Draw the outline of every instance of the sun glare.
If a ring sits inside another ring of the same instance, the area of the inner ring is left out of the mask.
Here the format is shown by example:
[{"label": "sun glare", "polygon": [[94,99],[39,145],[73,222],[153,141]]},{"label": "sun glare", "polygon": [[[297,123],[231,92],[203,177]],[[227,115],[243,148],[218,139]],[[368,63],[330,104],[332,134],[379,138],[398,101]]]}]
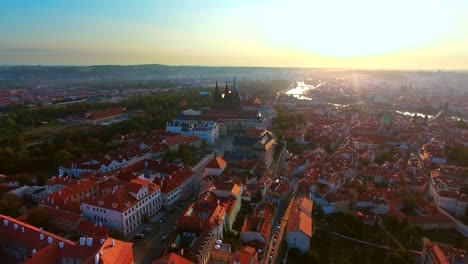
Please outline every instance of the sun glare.
[{"label": "sun glare", "polygon": [[424,47],[439,41],[444,41],[452,32],[457,22],[458,16],[451,12],[449,5],[434,1],[405,1],[399,5],[393,1],[341,1],[337,0],[325,1],[301,1],[297,0],[282,6],[273,7],[262,19],[264,28],[268,40],[291,49],[300,50],[322,56],[342,58],[351,57],[361,57],[386,54]]}]

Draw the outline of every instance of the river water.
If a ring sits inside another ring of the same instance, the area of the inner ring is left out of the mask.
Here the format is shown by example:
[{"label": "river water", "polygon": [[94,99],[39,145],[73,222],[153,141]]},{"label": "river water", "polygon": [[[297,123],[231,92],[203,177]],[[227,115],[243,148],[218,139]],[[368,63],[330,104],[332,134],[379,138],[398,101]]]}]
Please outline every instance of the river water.
[{"label": "river water", "polygon": [[302,80],[301,82],[297,82],[297,86],[287,91],[285,94],[290,95],[291,95],[295,98],[302,100],[312,100],[312,98],[306,95],[307,92],[318,87],[314,87],[316,86],[305,84]]},{"label": "river water", "polygon": [[[296,82],[296,87],[294,87],[285,92],[286,95],[291,95],[295,98],[299,99],[300,100],[306,100],[310,101],[314,99],[308,95],[308,91],[318,88],[323,84],[319,84],[316,86],[307,84],[306,85],[304,81],[298,81],[300,82]],[[422,113],[418,112],[405,111],[395,110],[396,113],[408,116],[414,116],[415,114],[420,117],[425,117],[426,115]],[[345,107],[350,105],[348,104],[340,104],[328,103],[336,107]],[[459,117],[457,116],[450,117],[454,120],[463,120],[467,123],[467,120]],[[430,119],[434,117],[433,115],[428,115],[429,120]]]}]

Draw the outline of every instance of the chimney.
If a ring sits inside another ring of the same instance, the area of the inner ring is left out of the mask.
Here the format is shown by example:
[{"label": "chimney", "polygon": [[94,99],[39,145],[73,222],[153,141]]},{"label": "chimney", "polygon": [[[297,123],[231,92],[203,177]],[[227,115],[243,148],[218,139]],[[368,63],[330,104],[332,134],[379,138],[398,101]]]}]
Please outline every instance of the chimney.
[{"label": "chimney", "polygon": [[59,248],[64,248],[64,242],[60,241],[59,242],[58,244]]},{"label": "chimney", "polygon": [[87,238],[86,239],[86,243],[88,247],[91,247],[92,245],[93,239],[89,237]]}]

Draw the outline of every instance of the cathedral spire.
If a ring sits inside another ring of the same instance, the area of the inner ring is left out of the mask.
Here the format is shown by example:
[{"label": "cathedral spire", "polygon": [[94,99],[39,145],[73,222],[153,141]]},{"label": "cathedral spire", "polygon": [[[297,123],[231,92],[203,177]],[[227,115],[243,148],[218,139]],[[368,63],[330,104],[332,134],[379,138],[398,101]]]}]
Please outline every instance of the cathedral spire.
[{"label": "cathedral spire", "polygon": [[221,95],[219,90],[217,81],[216,80],[215,92],[214,90],[213,99],[213,107],[215,108],[219,107],[219,106],[221,103]]},{"label": "cathedral spire", "polygon": [[229,93],[228,82],[226,82],[225,87],[225,98]]},{"label": "cathedral spire", "polygon": [[234,75],[233,84],[233,85],[231,89],[234,91],[235,90],[237,90],[236,78]]}]

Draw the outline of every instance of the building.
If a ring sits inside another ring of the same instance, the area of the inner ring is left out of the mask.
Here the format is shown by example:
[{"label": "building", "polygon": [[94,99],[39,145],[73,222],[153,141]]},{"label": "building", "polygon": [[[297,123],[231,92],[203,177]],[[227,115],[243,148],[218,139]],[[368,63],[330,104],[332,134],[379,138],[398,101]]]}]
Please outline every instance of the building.
[{"label": "building", "polygon": [[81,205],[81,209],[84,215],[92,222],[121,232],[126,235],[130,233],[148,218],[157,212],[162,208],[162,200],[160,186],[140,179],[134,179],[129,182],[117,181],[104,195],[91,197],[86,198]]},{"label": "building", "polygon": [[237,184],[229,183],[219,183],[215,182],[213,187],[212,193],[218,198],[217,203],[222,204],[226,212],[225,217],[225,221],[227,230],[232,230],[233,225],[236,218],[241,207],[242,197],[242,187]]},{"label": "building", "polygon": [[99,192],[99,188],[98,183],[90,179],[86,179],[74,180],[65,179],[61,180],[62,184],[50,185],[50,180],[46,187],[48,192],[52,192],[46,197],[47,201],[53,202],[54,201],[63,201],[78,202],[82,202],[88,197],[92,196],[96,196]]},{"label": "building", "polygon": [[106,237],[81,237],[79,242],[73,242],[67,239],[17,220],[0,214],[0,236],[2,251],[6,254],[4,261],[6,262],[34,264],[51,263],[72,263],[133,264],[133,258],[132,243],[122,241]]},{"label": "building", "polygon": [[239,252],[234,253],[233,260],[233,264],[257,264],[259,263],[258,258],[258,254],[255,248],[247,246],[243,246],[237,251]]},{"label": "building", "polygon": [[213,94],[213,103],[212,108],[215,109],[229,110],[238,111],[242,109],[241,101],[239,92],[237,86],[236,81],[234,76],[233,85],[230,90],[227,81],[225,86],[224,93],[221,94],[220,90],[219,89],[217,81],[216,83],[215,90]]},{"label": "building", "polygon": [[191,204],[181,217],[177,220],[175,228],[168,239],[166,253],[173,252],[195,263],[205,264],[209,263],[214,247],[216,241],[222,239],[223,237],[225,210],[223,206],[215,203],[207,203],[202,196],[197,202]]},{"label": "building", "polygon": [[251,99],[243,100],[242,103],[242,109],[245,111],[259,111],[261,115],[264,119],[266,124],[266,129],[271,129],[273,122],[273,120],[277,117],[277,113],[275,109],[269,106],[261,104],[261,100],[258,98],[249,98]]},{"label": "building", "polygon": [[170,253],[158,259],[153,261],[152,264],[191,264],[195,263],[175,253]]},{"label": "building", "polygon": [[161,195],[163,206],[164,208],[168,209],[179,203],[181,200],[186,199],[191,195],[196,188],[196,178],[194,172],[189,169],[184,167],[171,164],[158,163],[159,165],[154,167],[155,171],[159,171],[159,176],[155,178],[153,182],[161,186]]},{"label": "building", "polygon": [[268,168],[273,167],[274,159],[273,157],[274,153],[274,149],[276,145],[276,140],[272,132],[265,130],[261,130],[253,129],[241,136],[235,136],[233,142],[233,147],[232,152],[239,153],[253,154],[255,156]]},{"label": "building", "polygon": [[346,213],[349,212],[351,199],[347,196],[338,193],[334,194],[330,193],[325,197],[317,196],[315,196],[313,200],[315,204],[320,205],[322,209],[324,214],[342,213]]},{"label": "building", "polygon": [[184,136],[195,136],[208,143],[208,144],[212,144],[218,141],[219,137],[219,126],[216,122],[212,121],[208,121],[204,122],[200,121],[198,122],[193,120],[187,119],[179,119],[175,118],[174,120],[166,124],[166,129],[167,131],[180,134]]},{"label": "building", "polygon": [[451,183],[452,186],[446,182],[449,181],[442,178],[444,177],[431,177],[429,184],[428,193],[431,197],[435,204],[439,206],[454,216],[458,218],[462,218],[465,216],[468,205],[468,195],[459,192],[459,188],[458,184]]},{"label": "building", "polygon": [[296,198],[292,201],[289,210],[289,214],[287,228],[287,242],[289,248],[296,248],[304,253],[308,251],[310,247],[310,241],[313,235],[313,221],[312,216],[313,202],[309,199],[304,197],[302,198]]},{"label": "building", "polygon": [[255,210],[254,215],[245,217],[244,223],[241,230],[241,234],[240,238],[243,245],[254,247],[257,250],[264,250],[269,241],[271,235],[274,218],[277,213],[277,207],[272,204],[260,204]]},{"label": "building", "polygon": [[224,170],[226,169],[227,165],[226,161],[221,157],[217,156],[216,156],[205,166],[205,170],[204,173],[209,176],[217,176],[221,175]]},{"label": "building", "polygon": [[[266,129],[266,125],[265,120],[259,111],[238,111],[214,109],[205,109],[197,111],[196,110],[188,109],[178,115],[166,126],[166,130],[182,134],[192,134],[210,143],[218,142],[219,136],[233,135],[241,133],[251,129]],[[194,128],[196,132],[190,132],[190,128]],[[197,128],[204,128],[201,130]]]},{"label": "building", "polygon": [[98,125],[102,125],[109,124],[113,122],[117,122],[125,120],[127,116],[126,112],[125,114],[126,109],[124,108],[111,108],[113,109],[102,110],[104,111],[99,111],[91,113],[88,113],[85,118],[85,123],[89,124]]},{"label": "building", "polygon": [[456,248],[445,245],[441,245],[434,243],[425,237],[423,240],[423,247],[420,264],[463,264],[468,262],[468,252],[461,249]]}]

